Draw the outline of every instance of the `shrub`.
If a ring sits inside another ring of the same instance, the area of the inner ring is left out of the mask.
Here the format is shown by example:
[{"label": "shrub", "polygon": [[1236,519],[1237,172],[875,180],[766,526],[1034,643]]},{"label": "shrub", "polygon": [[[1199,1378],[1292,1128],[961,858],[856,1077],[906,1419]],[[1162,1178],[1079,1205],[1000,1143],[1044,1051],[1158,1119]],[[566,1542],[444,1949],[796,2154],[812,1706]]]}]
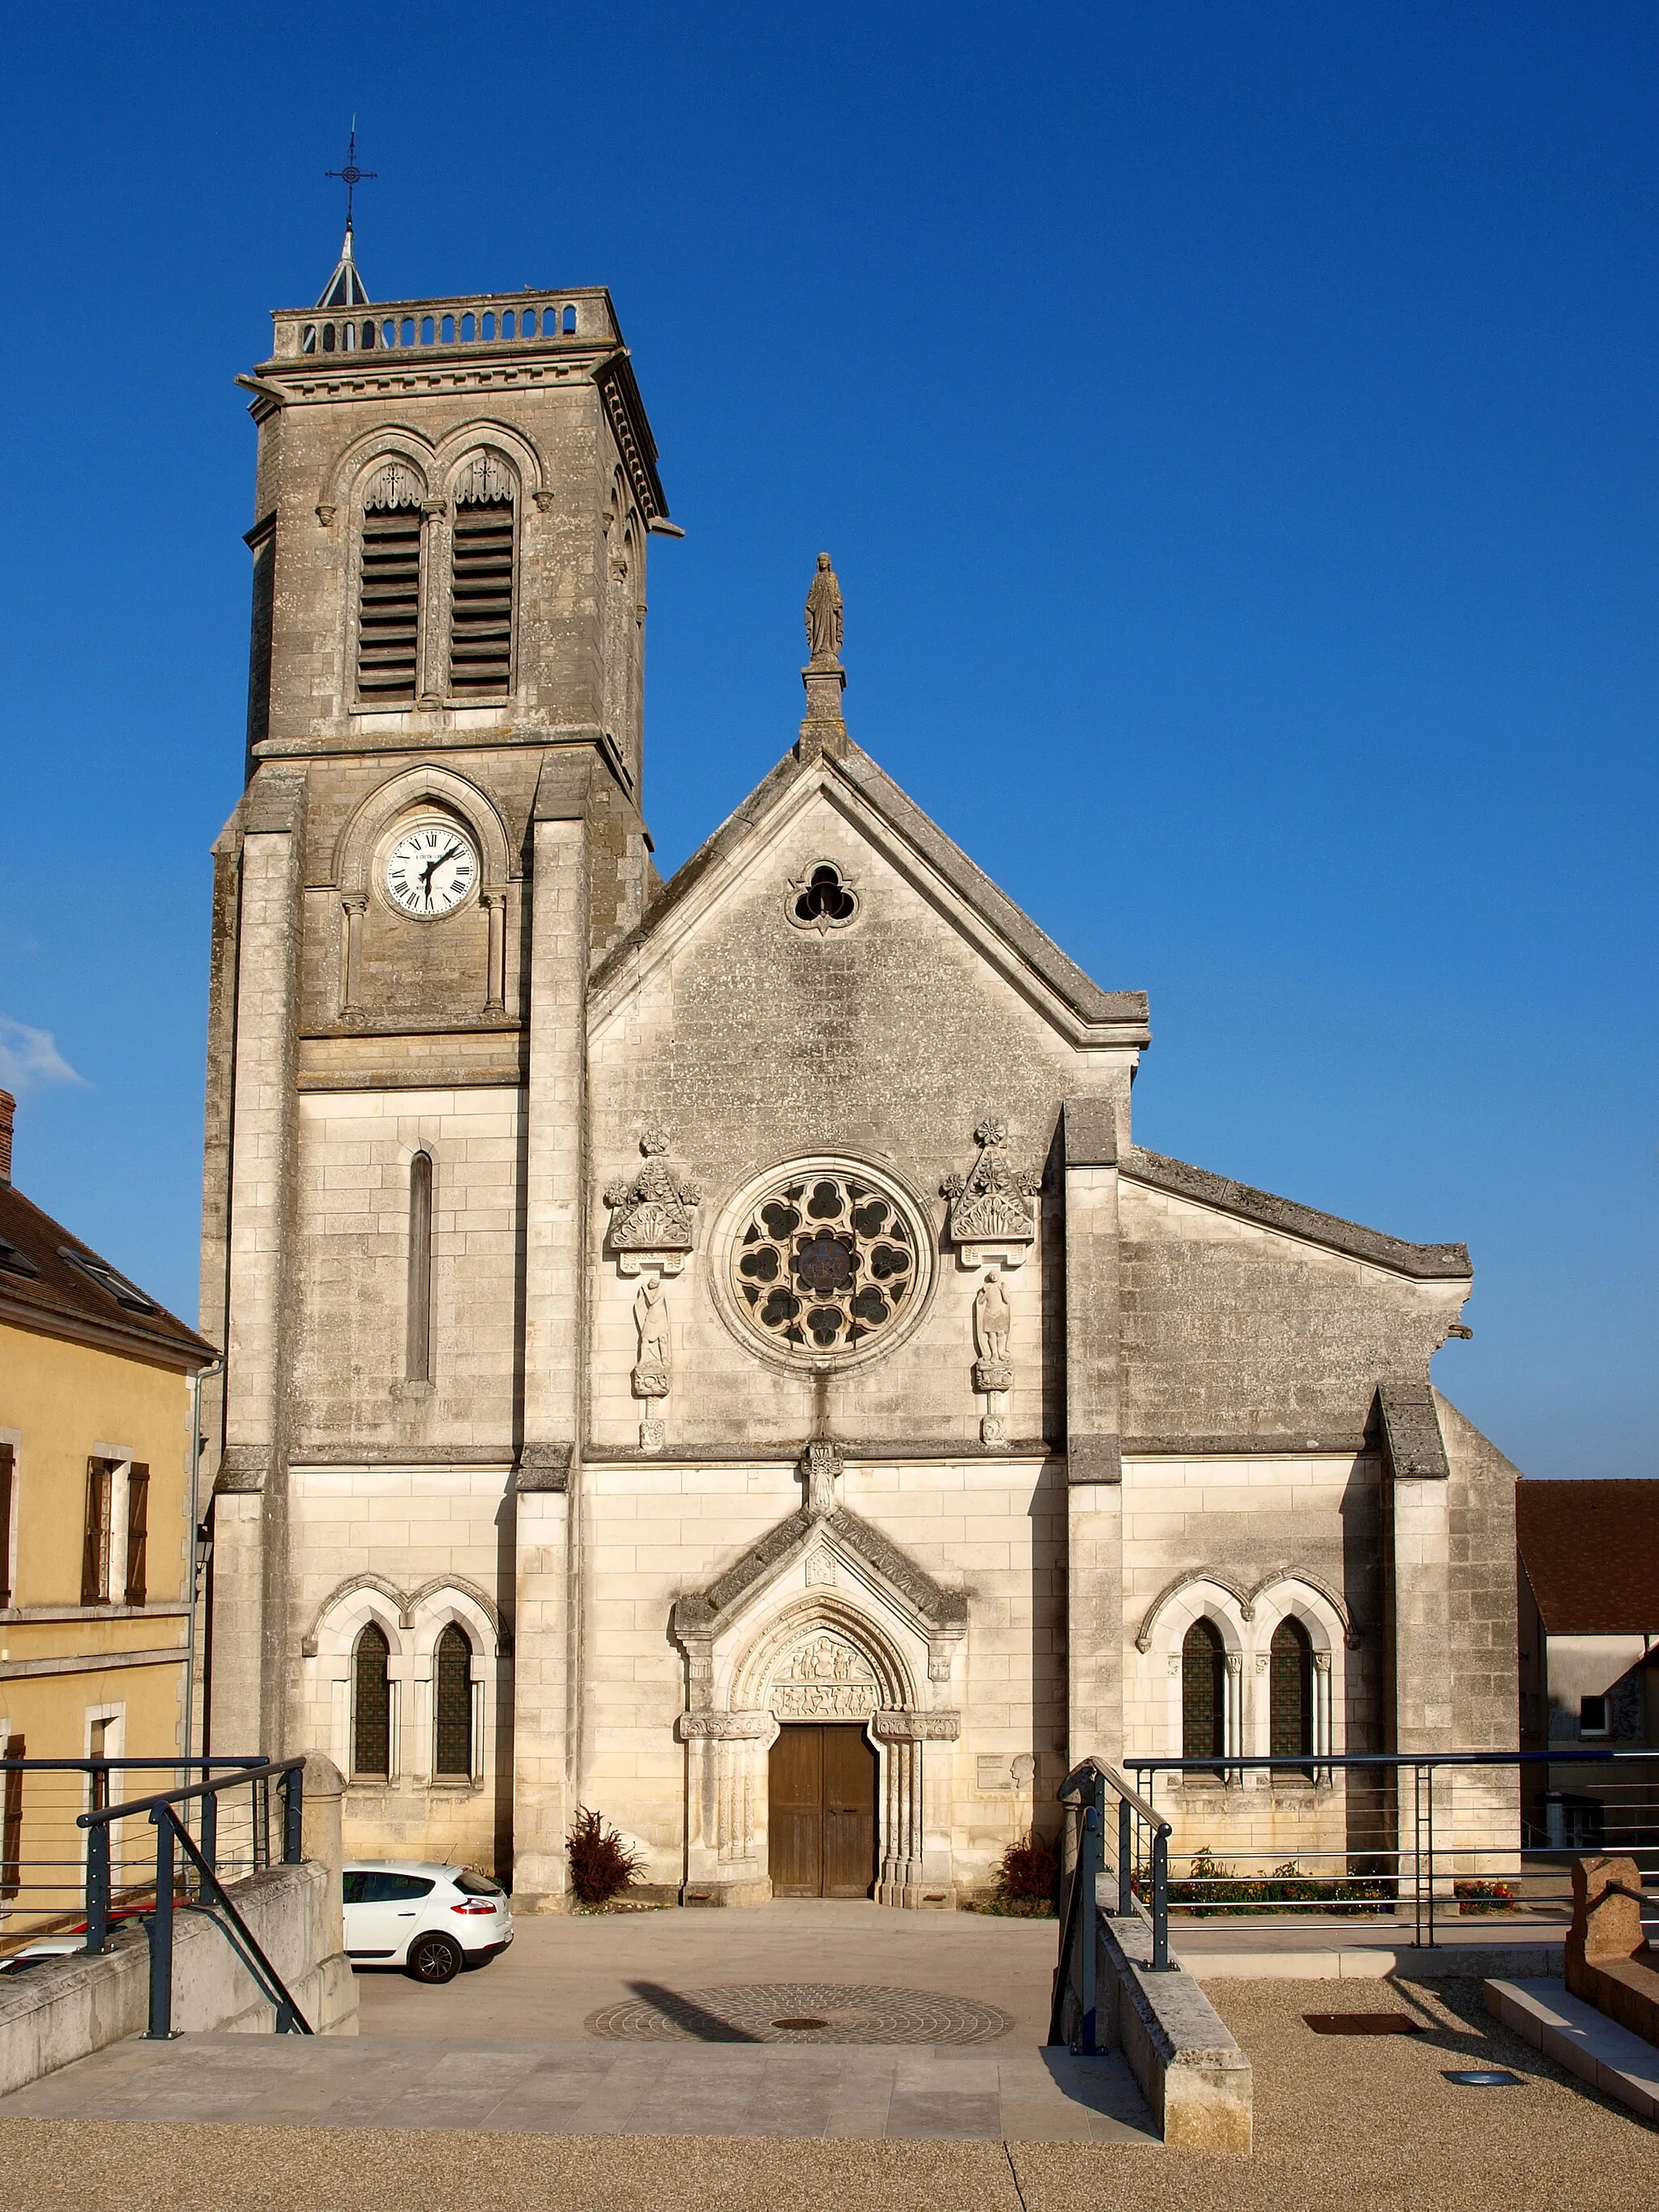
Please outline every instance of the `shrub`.
[{"label": "shrub", "polygon": [[[1191,1856],[1188,1878],[1169,1882],[1169,1903],[1198,1917],[1218,1914],[1243,1915],[1271,1911],[1285,1905],[1323,1905],[1337,1916],[1392,1911],[1392,1885],[1374,1876],[1320,1881],[1303,1875],[1294,1858],[1274,1868],[1268,1876],[1239,1878],[1231,1866],[1218,1861],[1206,1847],[1199,1847]],[[1137,1881],[1137,1894],[1150,1895],[1150,1883]]]},{"label": "shrub", "polygon": [[991,1911],[1007,1917],[1046,1917],[1054,1915],[1060,1869],[1054,1849],[1033,1830],[1007,1846],[999,1863]]},{"label": "shrub", "polygon": [[1513,1885],[1504,1881],[1482,1878],[1459,1878],[1453,1883],[1460,1915],[1468,1916],[1510,1910],[1516,1904],[1516,1892]]},{"label": "shrub", "polygon": [[600,1814],[580,1807],[566,1840],[573,1889],[578,1903],[591,1909],[601,1909],[629,1888],[643,1861],[641,1855],[629,1848],[616,1828],[607,1826]]}]

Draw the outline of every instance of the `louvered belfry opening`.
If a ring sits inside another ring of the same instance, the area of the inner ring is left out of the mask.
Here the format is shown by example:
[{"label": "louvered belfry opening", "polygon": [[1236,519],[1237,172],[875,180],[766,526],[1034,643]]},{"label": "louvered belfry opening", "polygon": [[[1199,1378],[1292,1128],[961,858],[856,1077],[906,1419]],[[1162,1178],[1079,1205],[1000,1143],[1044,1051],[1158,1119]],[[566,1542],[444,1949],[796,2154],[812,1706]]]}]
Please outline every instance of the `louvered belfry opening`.
[{"label": "louvered belfry opening", "polygon": [[504,467],[490,455],[480,455],[467,465],[456,488],[452,540],[450,690],[454,696],[476,696],[505,693],[511,683],[514,610],[514,517],[512,480]]},{"label": "louvered belfry opening", "polygon": [[358,647],[358,689],[360,696],[372,702],[391,704],[413,702],[417,691],[422,511],[420,484],[410,471],[392,463],[380,471],[371,482],[363,515]]}]

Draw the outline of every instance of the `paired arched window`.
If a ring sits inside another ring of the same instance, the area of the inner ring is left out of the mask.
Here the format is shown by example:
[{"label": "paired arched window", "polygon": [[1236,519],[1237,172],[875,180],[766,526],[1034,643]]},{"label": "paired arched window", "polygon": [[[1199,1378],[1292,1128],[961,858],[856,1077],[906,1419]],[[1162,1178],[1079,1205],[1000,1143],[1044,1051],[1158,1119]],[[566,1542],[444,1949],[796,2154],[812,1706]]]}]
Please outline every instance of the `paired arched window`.
[{"label": "paired arched window", "polygon": [[[441,534],[428,551],[423,536],[428,507],[424,486],[410,464],[388,460],[368,474],[362,507],[356,675],[357,694],[363,705],[395,707],[414,703],[430,687],[447,682],[449,696],[469,701],[497,697],[511,689],[515,596],[515,485],[510,469],[492,453],[479,453],[465,463],[453,485],[447,544],[447,635],[423,642],[423,605],[430,597],[441,604],[446,588]],[[443,503],[434,501],[430,510],[441,517]],[[434,558],[438,574],[427,574]]]},{"label": "paired arched window", "polygon": [[1293,1760],[1311,1754],[1315,1748],[1315,1705],[1312,1641],[1300,1621],[1288,1616],[1277,1626],[1271,1640],[1269,1662],[1270,1717],[1270,1755]]},{"label": "paired arched window", "polygon": [[406,1310],[406,1378],[413,1382],[431,1380],[431,1295],[433,1162],[428,1152],[416,1152],[410,1165],[410,1218]]},{"label": "paired arched window", "polygon": [[353,1655],[352,1769],[356,1777],[376,1779],[390,1778],[392,1733],[392,1689],[388,1668],[390,1649],[387,1638],[377,1623],[370,1622],[360,1632]]},{"label": "paired arched window", "polygon": [[473,1650],[461,1626],[453,1622],[444,1628],[435,1646],[434,1672],[434,1771],[439,1777],[470,1778],[474,1768],[471,1664]]},{"label": "paired arched window", "polygon": [[1226,1753],[1226,1674],[1224,1645],[1219,1630],[1208,1618],[1200,1617],[1188,1628],[1182,1649],[1182,1757],[1192,1759],[1219,1758]]}]

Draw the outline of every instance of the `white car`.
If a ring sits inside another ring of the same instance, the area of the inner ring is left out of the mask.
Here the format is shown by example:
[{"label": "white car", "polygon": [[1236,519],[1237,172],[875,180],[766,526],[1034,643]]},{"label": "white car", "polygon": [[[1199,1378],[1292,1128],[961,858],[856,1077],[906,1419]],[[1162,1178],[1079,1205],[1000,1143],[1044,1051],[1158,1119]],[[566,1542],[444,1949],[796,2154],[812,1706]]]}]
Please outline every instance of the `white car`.
[{"label": "white car", "polygon": [[447,1984],[465,1966],[483,1966],[513,1942],[514,1928],[507,1895],[494,1880],[471,1869],[452,1864],[351,1861],[342,1869],[345,1950],[355,1965],[402,1966],[416,1980],[433,1984]]}]

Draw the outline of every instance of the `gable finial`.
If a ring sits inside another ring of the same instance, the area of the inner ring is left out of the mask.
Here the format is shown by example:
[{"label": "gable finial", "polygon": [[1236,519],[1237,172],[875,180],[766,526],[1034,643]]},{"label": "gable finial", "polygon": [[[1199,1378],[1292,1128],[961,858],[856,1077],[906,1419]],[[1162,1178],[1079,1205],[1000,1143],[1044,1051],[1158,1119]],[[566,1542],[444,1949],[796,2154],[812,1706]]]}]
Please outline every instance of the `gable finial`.
[{"label": "gable finial", "polygon": [[801,673],[808,702],[797,750],[800,759],[811,761],[826,750],[837,753],[845,744],[847,736],[840,699],[846,680],[840,657],[843,637],[843,605],[839,584],[828,552],[820,552],[803,611],[810,659]]}]

